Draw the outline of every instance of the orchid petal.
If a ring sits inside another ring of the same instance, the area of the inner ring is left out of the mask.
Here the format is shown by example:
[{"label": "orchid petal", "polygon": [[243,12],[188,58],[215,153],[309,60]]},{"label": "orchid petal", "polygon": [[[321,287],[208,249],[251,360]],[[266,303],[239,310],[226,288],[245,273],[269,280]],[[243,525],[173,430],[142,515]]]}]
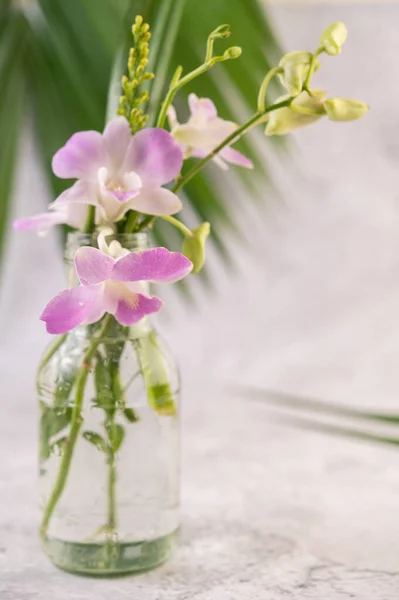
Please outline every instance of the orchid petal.
[{"label": "orchid petal", "polygon": [[46,323],[47,332],[54,334],[60,334],[68,332],[85,321],[92,312],[99,299],[103,286],[81,286],[66,290],[60,293],[48,303],[39,319]]},{"label": "orchid petal", "polygon": [[171,130],[176,126],[179,124],[178,121],[176,112],[175,108],[171,105],[168,109],[167,111],[167,115],[169,126]]},{"label": "orchid petal", "polygon": [[217,110],[214,104],[211,99],[205,98],[199,98],[196,94],[192,93],[188,96],[188,101],[191,114],[195,119],[199,117],[205,121],[208,121],[217,118]]},{"label": "orchid petal", "polygon": [[27,218],[14,221],[13,226],[15,230],[24,231],[42,232],[43,233],[49,230],[52,226],[68,222],[67,221],[67,211],[56,211],[43,213]]},{"label": "orchid petal", "polygon": [[104,300],[104,284],[101,284],[97,287],[99,288],[98,292],[94,298],[90,309],[85,319],[85,324],[90,324],[98,322],[104,315],[106,311],[106,308]]},{"label": "orchid petal", "polygon": [[210,122],[199,126],[189,121],[187,124],[177,126],[173,133],[174,137],[178,143],[191,147],[196,150],[202,150],[207,154],[215,149],[224,139],[230,135],[237,129],[237,125],[231,121],[227,121],[217,118]]},{"label": "orchid petal", "polygon": [[[67,218],[66,223],[70,226],[83,231],[87,219],[88,211],[88,204],[70,202],[66,207],[67,211]],[[61,206],[57,209],[59,210],[62,208]]]},{"label": "orchid petal", "polygon": [[131,207],[131,203],[135,200],[131,199],[127,202],[121,202],[112,195],[108,194],[101,194],[101,202],[98,206],[98,210],[96,212],[96,224],[102,225],[102,226],[119,221]]},{"label": "orchid petal", "polygon": [[171,283],[179,280],[186,276],[192,269],[192,264],[183,254],[176,252],[171,252],[165,248],[161,247],[137,252],[133,252],[117,261],[114,266],[111,278],[116,281],[124,282],[141,281],[166,282]]},{"label": "orchid petal", "polygon": [[226,161],[222,158],[221,158],[220,154],[216,154],[213,159],[214,163],[218,165],[218,167],[222,169],[224,171],[228,171],[229,167]]},{"label": "orchid petal", "polygon": [[76,271],[80,281],[84,285],[88,285],[100,283],[110,278],[115,263],[115,259],[95,248],[88,246],[83,246],[78,249],[74,259]]},{"label": "orchid petal", "polygon": [[107,158],[102,135],[96,131],[82,131],[74,134],[58,152],[54,155],[52,163],[53,172],[60,178],[73,179],[91,179],[95,178],[97,172],[100,167],[105,164]]},{"label": "orchid petal", "polygon": [[131,201],[130,207],[145,214],[156,215],[170,215],[179,212],[182,208],[182,204],[178,196],[166,188],[155,187],[153,188],[147,187],[141,189],[138,196]]},{"label": "orchid petal", "polygon": [[131,133],[129,124],[126,118],[121,116],[118,116],[110,121],[107,125],[103,133],[104,146],[107,153],[110,165],[114,171],[118,171],[122,166],[131,138]]},{"label": "orchid petal", "polygon": [[135,171],[140,177],[144,185],[151,186],[160,186],[167,183],[176,177],[180,172],[182,165],[182,154],[180,149],[173,139],[172,135],[165,130],[157,128],[148,128],[140,131],[132,138],[128,149],[124,165],[126,171]]},{"label": "orchid petal", "polygon": [[50,207],[58,208],[60,206],[69,203],[77,203],[98,205],[95,187],[93,183],[85,181],[77,181],[58,196],[55,201],[50,204]]},{"label": "orchid petal", "polygon": [[119,301],[115,315],[116,320],[123,325],[130,326],[136,323],[146,316],[157,312],[161,309],[163,304],[160,298],[155,296],[151,297],[140,294],[135,294],[135,304],[130,304],[123,300]]},{"label": "orchid petal", "polygon": [[252,161],[238,151],[230,147],[226,147],[219,153],[222,158],[229,163],[237,165],[246,168],[253,169],[254,166]]}]

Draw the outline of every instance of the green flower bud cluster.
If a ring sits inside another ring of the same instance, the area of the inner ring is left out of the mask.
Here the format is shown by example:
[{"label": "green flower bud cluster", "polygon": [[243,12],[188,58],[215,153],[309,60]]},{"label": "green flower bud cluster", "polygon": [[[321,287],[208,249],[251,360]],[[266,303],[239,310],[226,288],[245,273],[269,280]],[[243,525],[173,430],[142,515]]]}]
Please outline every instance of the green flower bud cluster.
[{"label": "green flower bud cluster", "polygon": [[[368,110],[368,106],[363,102],[356,100],[340,98],[334,98],[326,99],[326,93],[321,90],[312,90],[309,92],[302,92],[292,101],[288,107],[284,107],[271,112],[265,130],[266,135],[284,135],[294,130],[311,124],[317,121],[324,116],[327,116],[329,120],[339,122],[353,121],[359,119],[365,115]],[[276,99],[276,103],[286,100],[290,97],[286,95]]]},{"label": "green flower bud cluster", "polygon": [[339,54],[347,36],[347,30],[343,23],[337,22],[329,26],[321,36],[319,48],[313,53],[302,51],[286,54],[281,60],[275,71],[288,94],[277,99],[275,104],[285,103],[288,105],[269,112],[265,131],[266,135],[284,135],[296,129],[313,123],[325,115],[332,121],[349,121],[358,119],[364,116],[368,110],[368,106],[361,101],[341,98],[334,98],[326,99],[326,92],[319,90],[313,90],[309,87],[313,73],[317,71],[320,65],[318,58],[320,54],[324,53],[334,56]]},{"label": "green flower bud cluster", "polygon": [[132,27],[132,31],[134,42],[134,47],[130,48],[127,66],[128,74],[122,77],[122,84],[123,94],[120,99],[118,114],[126,117],[129,122],[132,132],[135,133],[145,126],[148,116],[140,106],[147,103],[149,99],[149,95],[147,89],[140,92],[139,88],[145,81],[153,79],[154,74],[145,72],[148,64],[149,48],[149,40],[151,36],[149,25],[143,22],[142,16],[137,16]]}]

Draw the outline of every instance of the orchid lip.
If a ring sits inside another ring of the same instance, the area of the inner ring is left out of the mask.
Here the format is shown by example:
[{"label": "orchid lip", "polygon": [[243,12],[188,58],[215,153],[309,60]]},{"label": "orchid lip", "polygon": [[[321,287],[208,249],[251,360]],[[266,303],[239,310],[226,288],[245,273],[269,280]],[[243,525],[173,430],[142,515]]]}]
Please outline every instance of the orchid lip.
[{"label": "orchid lip", "polygon": [[112,197],[121,203],[125,203],[139,194],[140,190],[142,187],[142,181],[140,177],[136,172],[132,171],[125,173],[121,176],[110,176],[107,168],[103,166],[98,171],[97,177],[101,194]]}]

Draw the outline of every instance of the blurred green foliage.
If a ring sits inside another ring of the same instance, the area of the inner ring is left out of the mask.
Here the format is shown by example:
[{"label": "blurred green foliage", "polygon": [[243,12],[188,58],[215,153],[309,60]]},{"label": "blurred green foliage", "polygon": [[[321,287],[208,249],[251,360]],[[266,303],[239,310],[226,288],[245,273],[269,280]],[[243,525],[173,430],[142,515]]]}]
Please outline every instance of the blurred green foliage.
[{"label": "blurred green foliage", "polygon": [[[233,98],[251,114],[255,109],[257,92],[261,79],[270,66],[269,57],[277,55],[277,43],[259,0],[124,0],[2,0],[0,8],[0,123],[1,152],[0,169],[0,251],[4,244],[5,232],[10,216],[10,204],[17,152],[17,143],[27,114],[32,114],[37,146],[55,198],[72,182],[56,179],[51,172],[51,157],[75,131],[91,129],[102,130],[105,122],[109,84],[111,80],[111,104],[116,107],[119,93],[118,82],[131,34],[130,27],[136,14],[141,14],[151,24],[152,34],[150,69],[158,74],[151,86],[151,110],[157,111],[167,80],[180,63],[188,72],[203,61],[207,36],[219,24],[228,22],[233,30],[232,43],[243,47],[243,58],[217,67],[223,71],[223,77],[208,74],[200,78],[190,90],[214,100],[222,117],[237,120]],[[224,197],[214,188],[212,166],[190,182],[185,191],[187,201],[200,221],[209,221],[212,225],[212,238],[223,256],[224,250],[223,230],[236,228]],[[157,227],[155,232],[160,242],[173,245],[174,233],[167,227]],[[247,140],[239,142],[244,153],[255,159],[252,144]],[[250,186],[247,172],[236,170],[244,186]],[[178,100],[182,108],[186,106],[184,90]],[[263,164],[263,174],[268,175]]]}]

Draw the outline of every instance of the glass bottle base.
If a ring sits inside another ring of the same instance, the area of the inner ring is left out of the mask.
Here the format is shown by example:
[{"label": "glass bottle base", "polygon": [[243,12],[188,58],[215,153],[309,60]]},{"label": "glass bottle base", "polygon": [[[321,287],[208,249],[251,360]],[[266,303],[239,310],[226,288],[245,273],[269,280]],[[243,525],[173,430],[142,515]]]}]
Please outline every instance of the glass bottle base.
[{"label": "glass bottle base", "polygon": [[54,564],[61,569],[72,573],[96,577],[110,577],[143,572],[150,570],[164,563],[172,554],[176,546],[178,534],[178,530],[165,536],[149,540],[127,543],[116,542],[112,540],[101,543],[77,543],[51,538],[45,538],[42,542],[43,550]]}]

